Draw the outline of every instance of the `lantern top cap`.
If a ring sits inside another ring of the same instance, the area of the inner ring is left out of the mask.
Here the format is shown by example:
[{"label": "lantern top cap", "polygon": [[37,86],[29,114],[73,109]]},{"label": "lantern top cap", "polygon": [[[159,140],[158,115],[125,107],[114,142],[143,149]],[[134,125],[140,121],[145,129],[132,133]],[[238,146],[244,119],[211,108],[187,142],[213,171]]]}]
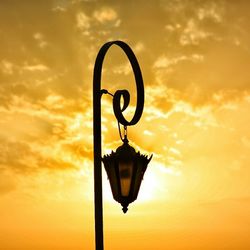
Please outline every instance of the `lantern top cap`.
[{"label": "lantern top cap", "polygon": [[118,156],[122,158],[128,159],[136,155],[136,151],[133,147],[129,145],[128,140],[124,140],[122,145],[117,148],[116,151],[117,156]]}]

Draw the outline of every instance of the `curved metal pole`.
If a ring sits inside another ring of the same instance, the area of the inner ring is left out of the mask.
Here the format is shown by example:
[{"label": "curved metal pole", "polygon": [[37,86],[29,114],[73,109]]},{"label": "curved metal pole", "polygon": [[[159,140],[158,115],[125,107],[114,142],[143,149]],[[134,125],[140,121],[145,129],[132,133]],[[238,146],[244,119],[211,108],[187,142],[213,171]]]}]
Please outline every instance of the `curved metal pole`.
[{"label": "curved metal pole", "polygon": [[[125,119],[122,113],[128,106],[130,98],[129,92],[126,90],[119,90],[114,94],[113,103],[113,107],[115,115],[119,123],[125,126],[133,125],[137,123],[142,115],[144,102],[144,89],[142,76],[140,68],[137,60],[133,52],[129,46],[125,43],[121,41],[113,41],[104,44],[101,48],[98,54],[95,62],[93,80],[93,112],[94,148],[94,194],[95,216],[95,242],[96,250],[104,250],[103,241],[103,213],[102,190],[102,178],[101,159],[102,155],[101,148],[101,97],[103,92],[101,90],[101,77],[103,61],[106,54],[108,50],[112,45],[116,45],[120,47],[126,54],[131,64],[134,73],[137,89],[137,104],[134,116],[130,122]],[[122,96],[124,99],[124,104],[121,109],[120,102]]]}]

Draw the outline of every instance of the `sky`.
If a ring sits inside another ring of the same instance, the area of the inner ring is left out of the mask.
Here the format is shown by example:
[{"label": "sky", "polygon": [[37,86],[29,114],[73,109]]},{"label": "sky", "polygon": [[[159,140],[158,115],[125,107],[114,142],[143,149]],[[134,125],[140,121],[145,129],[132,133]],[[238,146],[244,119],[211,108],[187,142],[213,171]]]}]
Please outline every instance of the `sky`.
[{"label": "sky", "polygon": [[[104,230],[105,249],[114,250],[245,250],[250,249],[249,231],[250,227],[250,118],[249,114],[250,108],[250,2],[246,0],[167,0],[110,1],[84,0],[36,0],[11,1],[1,0],[0,5],[0,209],[0,250],[81,250],[94,249],[93,160],[92,100],[93,68],[96,56],[101,46],[108,41],[121,40],[129,44],[138,59],[143,76],[145,89],[145,102],[143,116],[137,125],[128,128],[128,136],[132,146],[146,154],[154,154],[145,174],[137,200],[129,206],[129,211],[124,215],[119,204],[113,200],[106,174],[103,168]],[[129,63],[122,51],[114,46],[107,53],[103,67],[102,87],[113,93],[119,89],[129,89],[131,96],[131,103],[126,114],[127,120],[133,116],[136,100],[135,84]],[[102,97],[102,143],[103,154],[115,149],[121,144],[110,96]]]}]

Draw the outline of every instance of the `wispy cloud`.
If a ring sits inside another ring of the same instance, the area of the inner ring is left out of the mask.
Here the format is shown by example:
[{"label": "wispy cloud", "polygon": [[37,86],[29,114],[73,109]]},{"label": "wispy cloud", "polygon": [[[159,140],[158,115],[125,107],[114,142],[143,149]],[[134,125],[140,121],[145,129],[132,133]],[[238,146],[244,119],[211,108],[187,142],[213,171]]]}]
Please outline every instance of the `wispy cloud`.
[{"label": "wispy cloud", "polygon": [[87,31],[90,27],[90,18],[83,12],[78,12],[76,16],[77,26],[79,29]]},{"label": "wispy cloud", "polygon": [[[118,16],[117,12],[112,8],[108,7],[103,7],[105,8],[102,8],[98,10],[94,11],[93,16],[98,22],[103,23],[112,22],[116,20],[117,20]],[[118,23],[117,24],[118,26]]]},{"label": "wispy cloud", "polygon": [[5,74],[9,75],[13,74],[13,70],[14,66],[13,63],[10,62],[6,60],[2,60],[1,63],[1,71]]},{"label": "wispy cloud", "polygon": [[26,65],[22,67],[23,70],[32,71],[41,71],[41,72],[49,70],[47,69],[49,68],[45,65],[41,64],[36,64],[38,65]]}]

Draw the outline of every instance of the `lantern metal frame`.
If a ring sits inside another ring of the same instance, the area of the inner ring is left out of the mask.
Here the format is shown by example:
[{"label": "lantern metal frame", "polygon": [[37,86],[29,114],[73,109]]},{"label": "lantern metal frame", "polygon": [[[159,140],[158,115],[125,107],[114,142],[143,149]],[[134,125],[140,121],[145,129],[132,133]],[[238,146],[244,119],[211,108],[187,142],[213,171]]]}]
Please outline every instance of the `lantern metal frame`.
[{"label": "lantern metal frame", "polygon": [[[113,96],[113,108],[115,116],[119,124],[121,124],[125,127],[135,125],[140,119],[143,111],[144,103],[144,88],[142,76],[139,64],[131,48],[125,42],[121,41],[112,41],[104,44],[100,49],[97,55],[94,67],[93,80],[93,121],[94,143],[94,196],[95,218],[95,244],[96,250],[104,250],[103,239],[103,212],[102,189],[102,170],[101,166],[102,162],[101,137],[101,98],[103,94],[109,94]],[[113,44],[121,48],[126,55],[129,60],[132,67],[136,83],[137,97],[136,107],[134,115],[131,121],[127,121],[123,115],[123,111],[128,107],[130,99],[130,93],[126,90],[117,90],[114,95],[110,94],[107,90],[101,88],[101,83],[102,67],[105,56],[108,50]],[[121,107],[121,98],[123,98],[123,107]]]},{"label": "lantern metal frame", "polygon": [[[136,151],[133,147],[129,145],[127,138],[125,137],[121,146],[116,149],[116,153],[112,151],[110,155],[105,155],[102,159],[106,171],[109,179],[112,192],[114,199],[122,205],[122,209],[125,214],[128,210],[128,205],[136,200],[138,195],[142,180],[148,164],[152,158],[153,154],[149,158],[145,155],[140,154],[142,153]],[[127,163],[125,162],[132,163],[131,170],[132,171],[131,176],[130,185],[128,195],[123,195],[122,192],[121,175],[120,177],[119,164],[122,163]]]}]

